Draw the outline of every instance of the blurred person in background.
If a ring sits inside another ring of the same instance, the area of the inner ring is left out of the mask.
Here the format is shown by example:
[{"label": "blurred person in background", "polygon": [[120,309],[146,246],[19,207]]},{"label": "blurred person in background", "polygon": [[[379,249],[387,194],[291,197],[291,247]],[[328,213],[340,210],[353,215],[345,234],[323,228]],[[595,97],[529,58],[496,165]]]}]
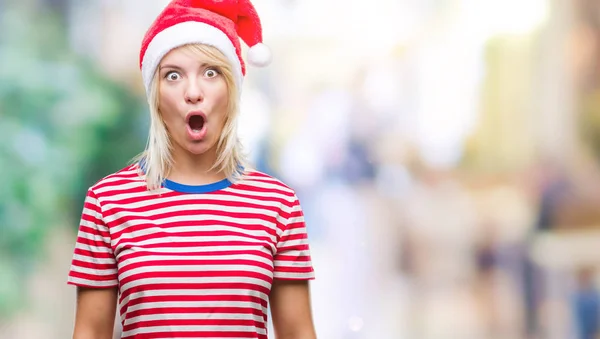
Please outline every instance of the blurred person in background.
[{"label": "blurred person in background", "polygon": [[303,212],[295,191],[279,180],[250,168],[245,159],[236,132],[239,99],[245,70],[239,38],[249,46],[248,62],[256,66],[266,66],[271,60],[270,50],[262,42],[262,31],[259,17],[250,1],[174,0],[162,11],[146,33],[140,55],[140,64],[150,110],[151,123],[147,148],[130,165],[101,179],[87,191],[68,282],[77,287],[77,303],[73,338],[112,338],[118,299],[123,338],[185,337],[190,338],[267,338],[267,317],[269,304],[276,336],[280,339],[311,339],[316,337],[312,317],[308,282],[314,275]]},{"label": "blurred person in background", "polygon": [[596,288],[594,282],[595,271],[591,268],[581,268],[577,274],[577,285],[572,304],[578,339],[597,339],[600,335],[600,294]]}]

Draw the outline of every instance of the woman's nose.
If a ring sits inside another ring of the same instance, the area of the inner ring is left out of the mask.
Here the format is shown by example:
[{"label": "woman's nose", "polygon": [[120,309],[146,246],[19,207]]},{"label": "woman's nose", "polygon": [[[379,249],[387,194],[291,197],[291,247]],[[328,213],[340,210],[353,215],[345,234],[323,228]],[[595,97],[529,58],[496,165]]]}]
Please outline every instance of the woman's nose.
[{"label": "woman's nose", "polygon": [[193,80],[189,81],[186,90],[185,98],[186,102],[193,104],[197,103],[202,101],[204,96],[203,92],[202,87],[199,80]]}]

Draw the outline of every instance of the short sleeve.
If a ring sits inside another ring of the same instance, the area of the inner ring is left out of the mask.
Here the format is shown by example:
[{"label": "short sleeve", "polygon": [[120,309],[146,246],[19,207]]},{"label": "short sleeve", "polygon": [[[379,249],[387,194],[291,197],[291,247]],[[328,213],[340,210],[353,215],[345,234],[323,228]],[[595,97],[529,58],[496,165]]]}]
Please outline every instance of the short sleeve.
[{"label": "short sleeve", "polygon": [[280,279],[299,280],[311,280],[315,278],[315,274],[313,268],[307,231],[303,212],[298,198],[294,194],[294,199],[290,207],[286,207],[282,212],[282,218],[285,222],[277,243],[277,251],[274,260],[274,278]]},{"label": "short sleeve", "polygon": [[86,196],[80,222],[70,270],[68,276],[68,284],[84,287],[103,288],[114,287],[118,285],[117,270],[117,264],[112,250],[110,244],[110,236],[108,228],[104,223],[102,215],[102,211],[97,197],[93,191],[89,189]]}]

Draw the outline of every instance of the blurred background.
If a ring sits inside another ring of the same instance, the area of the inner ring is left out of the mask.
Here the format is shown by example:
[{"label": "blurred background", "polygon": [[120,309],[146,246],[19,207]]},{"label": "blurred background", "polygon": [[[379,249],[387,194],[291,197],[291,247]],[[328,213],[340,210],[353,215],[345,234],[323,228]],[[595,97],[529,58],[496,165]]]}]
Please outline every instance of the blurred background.
[{"label": "blurred background", "polygon": [[[266,69],[250,69],[244,85],[240,133],[256,167],[279,178],[297,190],[305,211],[317,277],[312,286],[312,302],[319,339],[597,339],[600,314],[598,267],[600,253],[600,0],[253,0],[263,20],[265,41],[274,51],[274,63]],[[145,146],[149,119],[137,59],[143,34],[167,0],[0,0],[0,339],[56,339],[71,338],[76,290],[65,284],[86,189],[102,177],[123,167]]]}]

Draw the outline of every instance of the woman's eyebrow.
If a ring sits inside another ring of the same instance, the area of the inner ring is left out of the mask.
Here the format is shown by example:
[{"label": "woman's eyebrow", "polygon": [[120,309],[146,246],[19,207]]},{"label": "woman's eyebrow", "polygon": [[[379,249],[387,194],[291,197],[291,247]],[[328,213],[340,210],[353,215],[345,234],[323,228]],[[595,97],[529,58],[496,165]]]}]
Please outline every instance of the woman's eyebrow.
[{"label": "woman's eyebrow", "polygon": [[160,68],[161,70],[165,68],[180,70],[184,70],[182,68],[176,65],[168,64],[164,64],[166,65],[160,65]]}]

